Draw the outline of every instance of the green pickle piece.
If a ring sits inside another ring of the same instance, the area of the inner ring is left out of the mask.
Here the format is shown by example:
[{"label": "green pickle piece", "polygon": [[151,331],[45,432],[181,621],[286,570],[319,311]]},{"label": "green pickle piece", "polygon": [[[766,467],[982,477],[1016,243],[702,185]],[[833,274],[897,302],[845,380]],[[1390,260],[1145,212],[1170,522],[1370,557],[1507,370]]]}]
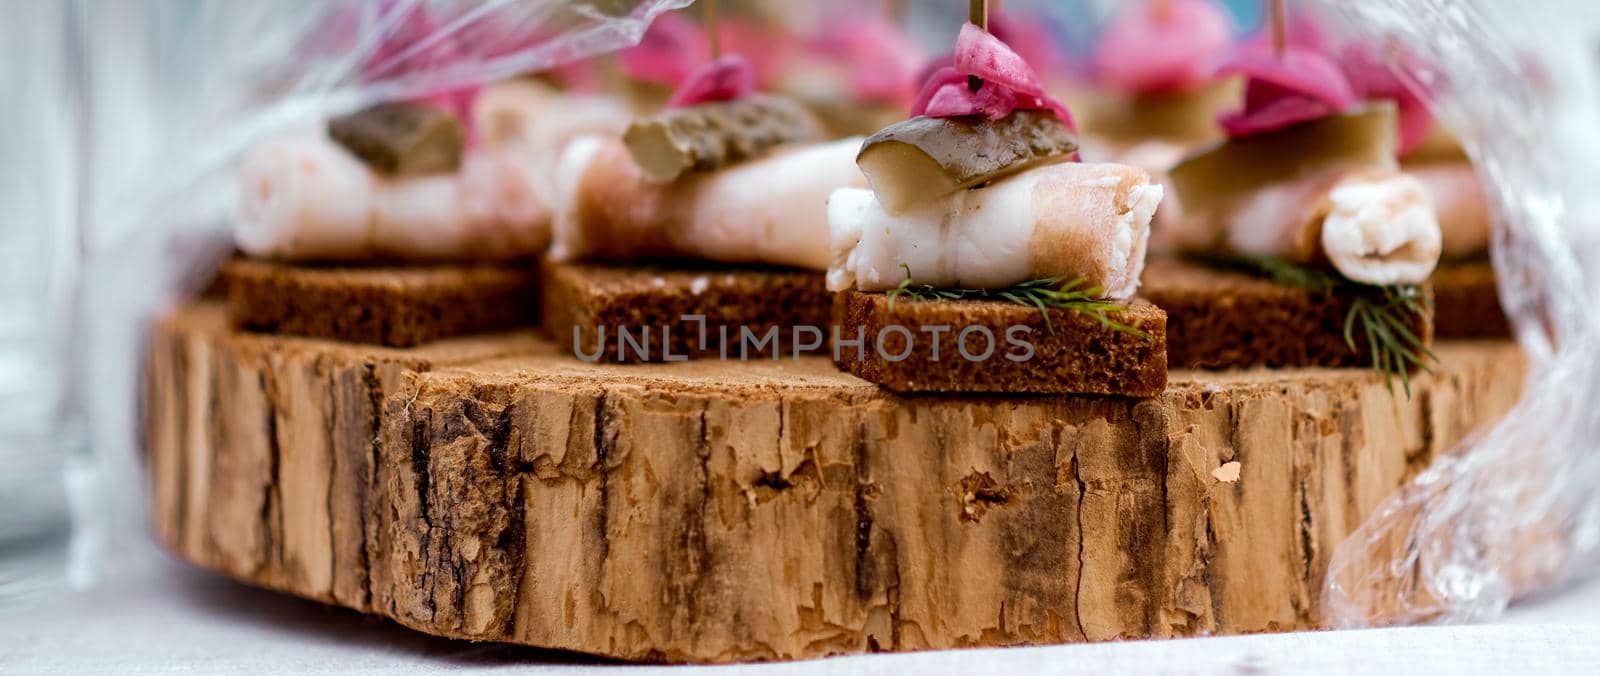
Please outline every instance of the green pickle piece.
[{"label": "green pickle piece", "polygon": [[785,98],[756,95],[732,101],[709,103],[666,110],[651,116],[634,120],[624,132],[623,141],[633,159],[649,180],[659,183],[671,182],[688,173],[711,171],[755,157],[778,145],[816,140],[822,137],[820,126],[812,114],[796,102]]},{"label": "green pickle piece", "polygon": [[460,120],[450,112],[428,105],[388,102],[330,120],[328,130],[331,138],[375,170],[397,176],[452,172],[459,168],[464,144],[464,132]]},{"label": "green pickle piece", "polygon": [[889,125],[866,140],[856,160],[882,206],[890,213],[902,213],[928,201],[1038,166],[1069,161],[1079,148],[1075,137],[1065,124],[1048,111],[1017,111],[999,121],[978,118],[939,118],[920,116]]},{"label": "green pickle piece", "polygon": [[1187,156],[1170,171],[1172,186],[1186,214],[1221,213],[1239,201],[1272,185],[1317,175],[1328,171],[1394,165],[1397,142],[1396,107],[1391,103],[1382,101],[1275,131],[1221,141]]}]

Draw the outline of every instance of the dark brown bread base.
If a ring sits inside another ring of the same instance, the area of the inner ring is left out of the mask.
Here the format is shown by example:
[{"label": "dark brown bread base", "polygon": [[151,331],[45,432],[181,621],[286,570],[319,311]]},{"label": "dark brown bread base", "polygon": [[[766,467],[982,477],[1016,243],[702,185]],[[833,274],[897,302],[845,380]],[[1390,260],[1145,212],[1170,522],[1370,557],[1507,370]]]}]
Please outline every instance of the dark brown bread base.
[{"label": "dark brown bread base", "polygon": [[1049,309],[1049,326],[1039,310],[1004,301],[889,299],[885,294],[849,292],[837,296],[835,313],[840,335],[834,346],[834,361],[845,371],[896,392],[1078,393],[1152,397],[1162,392],[1167,382],[1166,317],[1159,307],[1137,300],[1111,318],[1144,334],[1140,335],[1105,327],[1092,317],[1063,309]]},{"label": "dark brown bread base", "polygon": [[1500,304],[1495,274],[1492,264],[1486,260],[1441,262],[1431,279],[1435,297],[1435,333],[1440,338],[1502,338],[1512,336],[1511,327]]},{"label": "dark brown bread base", "polygon": [[230,317],[235,326],[264,332],[321,338],[405,348],[441,338],[496,331],[533,324],[537,318],[537,271],[535,263],[372,267],[321,266],[236,258],[224,264],[222,274],[227,290]]},{"label": "dark brown bread base", "polygon": [[586,361],[613,362],[661,362],[690,358],[771,359],[819,350],[825,345],[832,302],[822,273],[787,269],[676,268],[545,262],[543,285],[545,332],[566,352]]},{"label": "dark brown bread base", "polygon": [[[1345,294],[1288,287],[1255,276],[1181,261],[1163,259],[1150,261],[1144,274],[1140,295],[1167,312],[1167,355],[1169,368],[1324,367],[1371,366],[1371,355],[1359,334],[1355,351],[1344,340],[1344,326],[1352,298]],[[1434,325],[1431,316],[1414,316],[1410,331],[1431,345]]]}]

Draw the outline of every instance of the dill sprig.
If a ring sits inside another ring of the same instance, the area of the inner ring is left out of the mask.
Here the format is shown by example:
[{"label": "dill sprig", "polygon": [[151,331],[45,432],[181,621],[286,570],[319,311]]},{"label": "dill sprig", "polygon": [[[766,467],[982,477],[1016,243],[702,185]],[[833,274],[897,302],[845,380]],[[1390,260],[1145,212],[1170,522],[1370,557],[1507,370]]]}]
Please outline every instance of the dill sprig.
[{"label": "dill sprig", "polygon": [[1346,344],[1352,352],[1359,353],[1358,335],[1366,341],[1373,368],[1392,395],[1395,377],[1401,381],[1406,397],[1410,399],[1409,376],[1413,368],[1432,374],[1432,367],[1439,359],[1410,327],[1408,317],[1427,315],[1432,310],[1427,305],[1431,300],[1418,285],[1372,285],[1354,282],[1336,274],[1299,266],[1279,258],[1259,256],[1231,256],[1212,259],[1216,263],[1266,277],[1278,284],[1291,287],[1352,294],[1353,299],[1345,318],[1343,336]]},{"label": "dill sprig", "polygon": [[1082,276],[1069,279],[1063,276],[1035,279],[999,289],[940,288],[914,282],[908,265],[902,264],[907,276],[900,284],[886,292],[891,311],[897,298],[903,297],[913,301],[978,299],[983,300],[1002,300],[1038,309],[1048,330],[1053,333],[1049,310],[1058,309],[1079,313],[1094,319],[1104,327],[1139,337],[1147,337],[1146,333],[1136,327],[1118,321],[1111,316],[1127,309],[1123,304],[1101,298],[1103,291],[1097,287],[1087,286],[1087,278]]}]

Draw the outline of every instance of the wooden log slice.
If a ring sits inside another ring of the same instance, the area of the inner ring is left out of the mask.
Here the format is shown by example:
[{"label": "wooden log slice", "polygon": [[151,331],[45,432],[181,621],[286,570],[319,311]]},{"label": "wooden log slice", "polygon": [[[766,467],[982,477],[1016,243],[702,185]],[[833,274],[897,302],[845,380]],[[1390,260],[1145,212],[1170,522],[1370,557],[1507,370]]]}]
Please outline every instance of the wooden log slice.
[{"label": "wooden log slice", "polygon": [[635,660],[715,662],[816,657],[830,654],[1293,630],[1319,626],[1321,580],[1332,549],[1399,485],[1473,429],[1502,415],[1515,401],[1526,367],[1514,345],[1497,342],[1440,344],[1438,373],[1414,378],[1411,398],[1392,396],[1368,369],[1173,373],[1165,394],[1150,400],[1080,396],[899,396],[840,372],[823,356],[778,361],[589,365],[526,332],[443,341],[409,351],[234,332],[219,306],[202,304],[179,311],[154,327],[148,352],[146,441],[155,532],[177,556],[237,580],[379,615],[432,635],[566,649]]}]

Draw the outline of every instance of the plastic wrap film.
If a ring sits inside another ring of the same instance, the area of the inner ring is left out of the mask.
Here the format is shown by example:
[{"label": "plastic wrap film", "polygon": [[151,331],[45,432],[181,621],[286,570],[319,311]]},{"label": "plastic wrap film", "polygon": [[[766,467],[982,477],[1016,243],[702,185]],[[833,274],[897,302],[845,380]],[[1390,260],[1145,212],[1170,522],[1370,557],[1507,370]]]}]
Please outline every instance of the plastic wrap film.
[{"label": "plastic wrap film", "polygon": [[1324,4],[1332,15],[1358,28],[1363,40],[1402,45],[1413,56],[1404,75],[1434,92],[1434,113],[1457,136],[1489,186],[1497,210],[1491,248],[1503,305],[1532,366],[1522,399],[1502,421],[1464,441],[1379,505],[1369,520],[1332,553],[1323,598],[1325,615],[1334,627],[1482,620],[1497,615],[1512,599],[1555,586],[1593,568],[1600,531],[1600,459],[1594,446],[1600,438],[1600,414],[1592,403],[1600,386],[1600,329],[1596,322],[1592,259],[1595,205],[1593,181],[1593,103],[1577,99],[1593,76],[1577,27],[1592,28],[1592,7],[1577,3],[1513,3],[1449,0],[1365,0]]},{"label": "plastic wrap film", "polygon": [[[79,333],[89,355],[75,380],[95,453],[69,481],[76,504],[79,580],[107,559],[102,545],[141,542],[145,528],[136,497],[137,369],[142,327],[152,314],[194,290],[232,246],[224,230],[235,190],[231,170],[240,154],[264,136],[379,101],[434,96],[630,45],[655,16],[693,0],[280,0],[234,3],[170,0],[99,0],[75,16],[81,40],[87,145],[83,152],[86,272]],[[1590,187],[1600,146],[1600,98],[1562,107],[1585,90],[1568,87],[1593,72],[1573,73],[1572,63],[1592,58],[1577,32],[1596,24],[1564,20],[1563,12],[1594,12],[1589,2],[1505,3],[1498,0],[1329,0],[1314,4],[1346,34],[1405,46],[1408,75],[1434,93],[1435,114],[1460,140],[1489,184],[1498,209],[1492,253],[1504,306],[1533,365],[1523,399],[1502,422],[1463,443],[1377,507],[1369,521],[1331,554],[1322,615],[1338,626],[1482,619],[1500,611],[1512,598],[1559,583],[1593,563],[1600,544],[1600,458],[1593,453],[1600,417],[1591,403],[1600,384],[1600,327],[1595,326],[1590,252],[1600,192]],[[1063,62],[1082,61],[1094,22],[1074,20],[1115,9],[1114,0],[1015,1],[1007,9],[1048,9],[1050,30],[1065,46]],[[930,54],[948,45],[966,3],[916,0],[905,21]],[[1254,23],[1260,3],[1227,2],[1239,23]],[[816,4],[783,1],[798,14]]]},{"label": "plastic wrap film", "polygon": [[237,193],[234,169],[242,153],[268,135],[317,124],[328,116],[384,101],[448,96],[483,83],[547,69],[635,44],[660,13],[688,5],[692,0],[275,0],[268,2],[216,2],[181,0],[102,0],[65,4],[75,113],[79,122],[77,194],[84,274],[68,351],[81,356],[73,368],[63,435],[83,437],[82,451],[69,457],[67,483],[74,521],[69,577],[81,585],[148,550],[139,491],[137,371],[144,327],[161,310],[199,291],[233,246],[226,229]]}]

